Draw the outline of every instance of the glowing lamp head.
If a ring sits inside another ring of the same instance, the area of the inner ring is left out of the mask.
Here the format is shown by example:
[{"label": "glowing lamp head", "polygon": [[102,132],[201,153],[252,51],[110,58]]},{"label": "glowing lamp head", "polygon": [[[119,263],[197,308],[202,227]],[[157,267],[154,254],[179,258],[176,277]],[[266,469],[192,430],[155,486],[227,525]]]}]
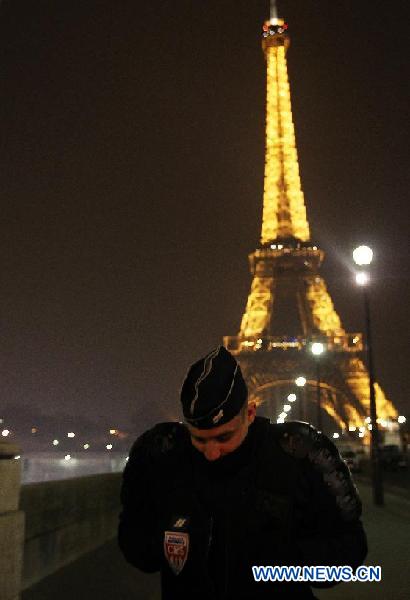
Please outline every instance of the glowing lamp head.
[{"label": "glowing lamp head", "polygon": [[296,394],[292,393],[291,393],[287,396],[287,400],[290,402],[292,402],[296,401],[297,398]]},{"label": "glowing lamp head", "polygon": [[364,286],[368,284],[370,279],[368,273],[361,271],[363,272],[360,272],[356,273],[356,281],[357,285]]},{"label": "glowing lamp head", "polygon": [[401,424],[406,422],[406,417],[404,416],[399,416],[397,420],[399,421],[397,422]]},{"label": "glowing lamp head", "polygon": [[302,376],[300,376],[296,378],[295,381],[296,386],[300,387],[304,387],[306,383],[306,378]]},{"label": "glowing lamp head", "polygon": [[371,248],[367,246],[363,245],[356,248],[353,252],[353,259],[356,264],[360,266],[366,265],[370,265],[372,261],[373,256],[373,252]]},{"label": "glowing lamp head", "polygon": [[319,342],[313,342],[311,346],[311,351],[313,355],[318,356],[319,356],[324,352],[325,348],[323,343]]}]

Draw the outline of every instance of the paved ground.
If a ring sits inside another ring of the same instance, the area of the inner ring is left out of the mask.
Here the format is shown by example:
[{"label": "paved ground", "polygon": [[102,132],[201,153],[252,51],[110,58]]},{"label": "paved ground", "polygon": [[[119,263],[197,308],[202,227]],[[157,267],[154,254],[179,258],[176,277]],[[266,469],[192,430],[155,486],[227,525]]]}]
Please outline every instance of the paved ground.
[{"label": "paved ground", "polygon": [[[314,591],[320,600],[408,600],[410,596],[410,500],[396,495],[386,494],[386,506],[382,508],[374,507],[371,501],[371,490],[366,484],[360,483],[360,489],[365,508],[363,520],[368,537],[370,551],[365,564],[382,566],[382,583],[361,583],[341,584],[331,589]],[[22,600],[97,600],[160,600],[158,575],[145,575],[130,567],[124,560],[118,549],[115,541],[110,541],[100,548],[58,571],[23,593]]]}]

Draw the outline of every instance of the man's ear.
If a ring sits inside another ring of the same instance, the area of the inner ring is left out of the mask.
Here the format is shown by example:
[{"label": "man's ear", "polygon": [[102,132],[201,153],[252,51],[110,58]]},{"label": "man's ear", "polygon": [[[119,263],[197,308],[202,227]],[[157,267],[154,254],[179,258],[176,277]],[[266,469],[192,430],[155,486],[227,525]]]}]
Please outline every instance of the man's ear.
[{"label": "man's ear", "polygon": [[247,413],[248,425],[252,424],[256,416],[256,404],[253,402],[248,404]]}]

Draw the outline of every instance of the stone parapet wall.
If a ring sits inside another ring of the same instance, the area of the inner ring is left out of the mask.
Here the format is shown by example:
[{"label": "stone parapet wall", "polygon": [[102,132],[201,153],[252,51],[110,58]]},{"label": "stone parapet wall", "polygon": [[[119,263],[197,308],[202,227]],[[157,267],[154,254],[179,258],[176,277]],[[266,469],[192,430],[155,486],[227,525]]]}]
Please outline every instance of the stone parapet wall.
[{"label": "stone parapet wall", "polygon": [[20,461],[14,459],[18,454],[18,447],[0,439],[0,600],[18,600],[20,593],[20,588],[23,553],[24,531],[24,513],[18,510],[20,487],[21,468]]},{"label": "stone parapet wall", "polygon": [[26,523],[22,589],[26,589],[58,569],[97,547],[116,535],[120,505],[120,497],[121,473],[109,473],[63,480],[30,484],[22,486],[20,508],[25,513]]}]

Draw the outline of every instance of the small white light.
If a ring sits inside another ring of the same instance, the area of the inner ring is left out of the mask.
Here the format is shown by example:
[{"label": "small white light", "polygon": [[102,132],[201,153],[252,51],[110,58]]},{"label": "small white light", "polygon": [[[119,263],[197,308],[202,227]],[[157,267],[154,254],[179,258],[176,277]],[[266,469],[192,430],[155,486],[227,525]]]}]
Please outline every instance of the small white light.
[{"label": "small white light", "polygon": [[71,455],[70,454],[66,454],[68,455],[65,455],[64,459],[67,461],[69,461],[71,459]]},{"label": "small white light", "polygon": [[349,431],[352,432],[356,431],[357,428],[354,426],[349,426]]},{"label": "small white light", "polygon": [[295,379],[295,383],[298,387],[302,387],[305,386],[306,382],[307,381],[305,377],[301,376],[300,376]]},{"label": "small white light", "polygon": [[291,409],[291,405],[285,404],[283,408],[284,412],[289,412]]},{"label": "small white light", "polygon": [[285,412],[283,412],[279,414],[279,418],[281,419],[285,419],[287,417],[287,413]]},{"label": "small white light", "polygon": [[290,402],[292,402],[296,401],[297,397],[296,394],[292,393],[287,396],[287,400]]},{"label": "small white light", "polygon": [[320,356],[324,351],[324,344],[320,342],[313,342],[311,346],[311,351],[313,355]]},{"label": "small white light", "polygon": [[68,434],[67,432],[67,437],[72,438],[76,437],[75,436],[75,433],[73,432],[69,432]]},{"label": "small white light", "polygon": [[257,341],[258,344],[262,344],[262,340],[260,337]]},{"label": "small white light", "polygon": [[364,437],[364,432],[359,432],[359,437],[362,438]]},{"label": "small white light", "polygon": [[85,449],[87,449],[91,446],[87,443],[83,445],[84,450]]},{"label": "small white light", "polygon": [[129,459],[128,455],[125,460],[127,463]]},{"label": "small white light", "polygon": [[115,429],[110,429],[109,432],[111,435],[115,435],[117,432],[117,430]]},{"label": "small white light", "polygon": [[359,427],[359,432],[363,432],[361,433],[365,432],[365,427],[361,426],[363,427]]},{"label": "small white light", "polygon": [[371,421],[371,417],[366,417],[365,419],[365,423],[370,423]]},{"label": "small white light", "polygon": [[369,281],[369,275],[365,272],[359,272],[357,273],[356,274],[356,282],[357,284],[362,286],[366,285]]},{"label": "small white light", "polygon": [[372,429],[372,424],[369,424],[368,426],[368,430],[371,431]]},{"label": "small white light", "polygon": [[356,248],[353,252],[353,259],[356,264],[361,266],[363,265],[367,265],[371,264],[373,256],[373,252],[371,248],[367,246],[363,245]]},{"label": "small white light", "polygon": [[11,432],[7,429],[3,429],[5,430],[2,430],[2,435],[3,437],[7,437],[10,433]]},{"label": "small white light", "polygon": [[398,420],[398,423],[405,423],[406,421],[406,417],[404,416],[399,416],[397,420]]},{"label": "small white light", "polygon": [[14,458],[16,460],[18,460],[22,457],[20,455],[16,455]]},{"label": "small white light", "polygon": [[107,450],[111,450],[113,446],[111,445],[113,444],[107,444],[106,447]]},{"label": "small white light", "polygon": [[337,439],[337,438],[341,437],[338,435],[340,434],[336,432],[334,433],[333,434],[333,438]]},{"label": "small white light", "polygon": [[279,244],[278,247],[279,250],[283,249],[283,245]]},{"label": "small white light", "polygon": [[54,439],[52,443],[55,447],[56,446],[59,444],[59,440],[55,439]]},{"label": "small white light", "polygon": [[279,424],[286,422],[284,420],[284,419],[285,418],[278,417],[277,422]]}]

